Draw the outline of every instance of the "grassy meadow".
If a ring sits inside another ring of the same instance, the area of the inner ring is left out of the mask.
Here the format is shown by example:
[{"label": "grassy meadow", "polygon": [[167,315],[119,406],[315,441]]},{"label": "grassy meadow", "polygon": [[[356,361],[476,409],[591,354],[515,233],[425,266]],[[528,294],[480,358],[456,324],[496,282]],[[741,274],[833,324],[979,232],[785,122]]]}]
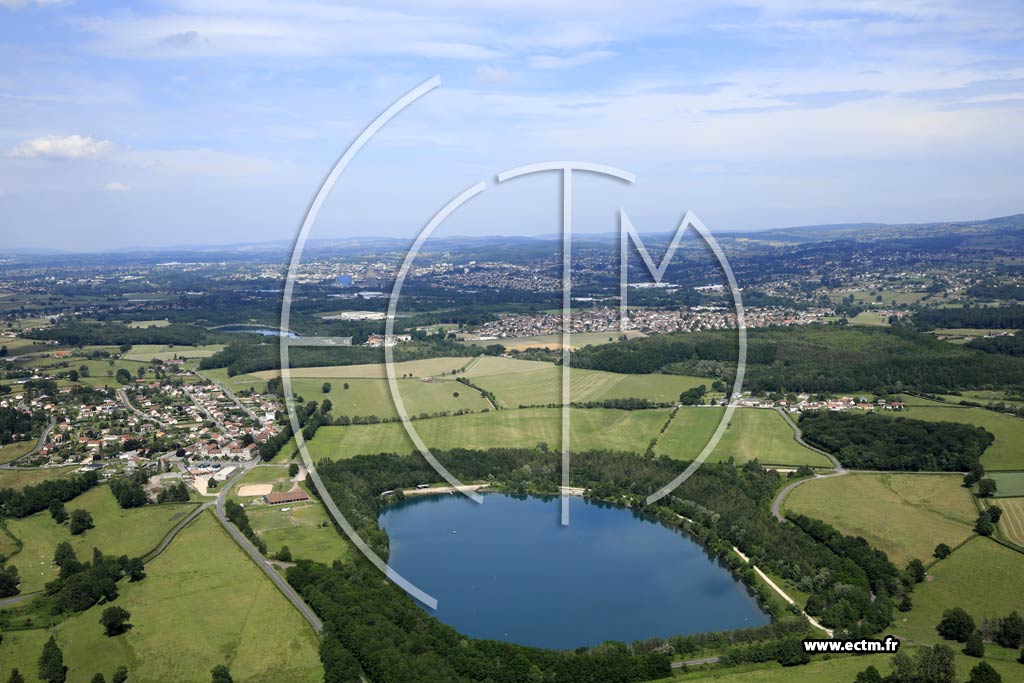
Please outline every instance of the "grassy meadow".
[{"label": "grassy meadow", "polygon": [[212,345],[189,346],[175,345],[140,345],[135,346],[121,357],[125,360],[147,362],[156,359],[164,361],[170,360],[176,357],[181,358],[204,358],[212,356],[218,351],[223,349],[223,345],[216,344]]},{"label": "grassy meadow", "polygon": [[944,421],[965,423],[985,428],[995,436],[995,441],[984,453],[981,462],[987,470],[1024,470],[1024,451],[1020,446],[1024,441],[1024,419],[979,408],[943,406],[931,401],[928,405],[915,405],[908,408],[905,413],[910,418],[932,421]]},{"label": "grassy meadow", "polygon": [[903,474],[854,474],[810,481],[794,489],[785,500],[785,508],[829,523],[845,534],[864,537],[872,546],[885,552],[896,565],[902,567],[913,557],[929,563],[936,545],[942,542],[954,547],[970,536],[977,513],[969,492],[961,484],[961,475]]},{"label": "grassy meadow", "polygon": [[37,442],[35,439],[25,441],[15,442],[0,446],[0,464],[4,464],[17,459],[27,454],[33,449]]},{"label": "grassy meadow", "polygon": [[[559,449],[561,424],[560,409],[536,409],[508,410],[415,421],[413,423],[427,447],[440,449],[463,448],[482,449],[500,447],[533,447],[542,441],[553,449]],[[571,448],[578,451],[604,449],[643,453],[669,415],[669,409],[629,411],[602,409],[572,409],[571,414]],[[321,427],[309,445],[313,460],[345,458],[360,454],[389,453],[412,453],[415,448],[401,423],[383,423],[372,425],[355,425],[344,427]]]},{"label": "grassy meadow", "polygon": [[66,510],[85,509],[92,514],[95,526],[77,537],[70,534],[67,524],[57,525],[46,510],[22,519],[11,519],[6,522],[8,531],[23,542],[22,550],[10,559],[9,564],[17,567],[22,578],[21,591],[25,593],[41,590],[45,583],[56,578],[58,571],[53,562],[54,551],[58,542],[69,541],[81,559],[88,560],[94,547],[98,547],[106,554],[141,556],[155,547],[166,534],[194,508],[193,504],[164,504],[131,509],[120,509],[108,486],[103,485],[92,489],[65,504]]},{"label": "grassy meadow", "polygon": [[[311,627],[229,537],[210,513],[204,513],[185,529],[164,553],[147,565],[147,578],[138,583],[119,583],[120,597],[113,603],[130,611],[133,628],[125,634],[109,639],[97,621],[105,606],[98,605],[59,624],[54,630],[69,670],[68,681],[88,681],[95,672],[103,672],[109,678],[116,666],[127,665],[131,683],[192,683],[209,680],[211,667],[222,663],[228,665],[235,683],[313,683],[323,680],[323,670],[319,661],[317,637]],[[18,666],[29,680],[35,680],[36,662],[48,634],[43,630],[10,632],[0,646],[0,673]]]},{"label": "grassy meadow", "polygon": [[0,488],[11,488],[19,490],[27,486],[63,476],[67,476],[76,472],[80,468],[79,464],[70,466],[23,469],[10,469],[0,470]]}]

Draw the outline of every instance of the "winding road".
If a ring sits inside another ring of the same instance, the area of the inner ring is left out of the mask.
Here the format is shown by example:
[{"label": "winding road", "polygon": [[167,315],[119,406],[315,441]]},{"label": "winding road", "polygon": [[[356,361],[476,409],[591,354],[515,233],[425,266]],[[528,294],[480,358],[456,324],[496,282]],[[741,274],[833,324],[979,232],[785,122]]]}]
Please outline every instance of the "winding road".
[{"label": "winding road", "polygon": [[[18,469],[15,464],[18,462],[36,455],[45,445],[49,435],[56,423],[55,418],[50,415],[48,424],[39,436],[36,444],[32,450],[8,463],[0,464],[0,469]],[[30,468],[34,470],[39,468]]]},{"label": "winding road", "polygon": [[826,457],[835,467],[835,471],[829,474],[816,474],[811,478],[801,479],[789,484],[779,491],[772,502],[771,509],[772,514],[779,522],[787,522],[781,510],[781,506],[788,495],[797,487],[809,481],[846,475],[850,470],[844,468],[834,455],[808,444],[803,438],[802,431],[797,424],[786,411],[776,407],[776,410],[790,426],[793,430],[795,440],[803,446]]}]

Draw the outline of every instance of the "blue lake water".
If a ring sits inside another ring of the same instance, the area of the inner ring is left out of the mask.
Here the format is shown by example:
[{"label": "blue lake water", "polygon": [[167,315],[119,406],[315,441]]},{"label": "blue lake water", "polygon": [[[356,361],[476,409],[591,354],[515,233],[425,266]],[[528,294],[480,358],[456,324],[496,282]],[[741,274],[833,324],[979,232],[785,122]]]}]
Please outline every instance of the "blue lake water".
[{"label": "blue lake water", "polygon": [[688,536],[625,509],[572,499],[570,526],[560,526],[558,498],[522,497],[491,493],[481,506],[458,494],[410,498],[385,509],[379,520],[390,536],[390,566],[440,601],[434,616],[470,636],[563,650],[613,640],[629,642],[644,638],[764,625],[770,621],[744,586]]}]

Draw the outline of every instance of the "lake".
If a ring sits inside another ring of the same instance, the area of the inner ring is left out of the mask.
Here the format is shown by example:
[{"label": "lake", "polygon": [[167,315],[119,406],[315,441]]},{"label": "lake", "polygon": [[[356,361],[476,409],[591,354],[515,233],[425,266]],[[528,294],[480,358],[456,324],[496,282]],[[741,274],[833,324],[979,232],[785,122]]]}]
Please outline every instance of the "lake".
[{"label": "lake", "polygon": [[481,506],[460,495],[429,495],[410,498],[386,508],[379,519],[391,538],[389,565],[440,602],[434,616],[469,636],[565,650],[612,640],[628,642],[645,638],[764,625],[770,621],[743,584],[688,536],[622,508],[572,499],[570,526],[559,525],[559,499],[490,493]]}]

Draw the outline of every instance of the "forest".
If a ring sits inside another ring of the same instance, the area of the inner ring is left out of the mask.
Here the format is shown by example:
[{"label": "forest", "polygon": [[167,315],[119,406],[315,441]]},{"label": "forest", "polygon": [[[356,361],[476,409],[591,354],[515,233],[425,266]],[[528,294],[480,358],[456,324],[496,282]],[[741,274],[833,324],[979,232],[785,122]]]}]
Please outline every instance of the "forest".
[{"label": "forest", "polygon": [[185,324],[173,324],[162,327],[133,328],[122,324],[109,322],[105,323],[67,322],[51,327],[24,332],[23,336],[30,339],[47,340],[54,340],[63,345],[81,346],[86,345],[98,345],[119,346],[125,344],[169,344],[191,346],[207,343],[211,333],[201,327]]},{"label": "forest", "polygon": [[807,441],[834,454],[844,466],[860,469],[905,471],[951,471],[966,472],[979,463],[982,454],[994,440],[994,436],[984,428],[955,422],[935,422],[878,414],[858,414],[830,411],[802,413],[799,424]]},{"label": "forest", "polygon": [[919,330],[928,330],[944,328],[1020,329],[1024,328],[1024,305],[1012,305],[1011,306],[993,307],[978,306],[970,307],[931,308],[920,310],[913,318]]},{"label": "forest", "polygon": [[[941,341],[903,326],[890,329],[870,329],[818,325],[748,329],[748,349],[745,388],[758,392],[804,391],[809,392],[848,392],[873,390],[879,393],[910,389],[940,393],[960,388],[998,387],[1024,383],[1024,359],[997,357]],[[729,329],[703,332],[666,334],[634,339],[627,342],[588,347],[573,354],[572,366],[621,373],[645,373],[663,372],[706,375],[709,369],[721,372],[719,379],[731,381],[737,359],[737,333]]]}]

